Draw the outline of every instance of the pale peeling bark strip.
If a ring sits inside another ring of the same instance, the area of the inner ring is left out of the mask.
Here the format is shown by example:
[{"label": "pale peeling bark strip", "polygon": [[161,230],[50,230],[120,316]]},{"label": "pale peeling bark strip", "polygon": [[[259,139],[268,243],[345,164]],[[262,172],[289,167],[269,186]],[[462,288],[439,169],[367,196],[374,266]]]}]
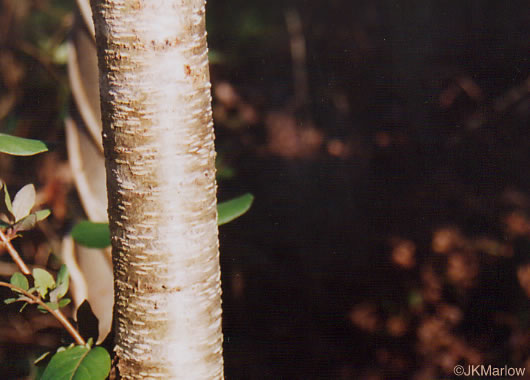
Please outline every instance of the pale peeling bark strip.
[{"label": "pale peeling bark strip", "polygon": [[214,142],[205,25],[205,0],[94,0],[92,4],[98,49],[103,122],[103,139],[106,161],[110,224],[112,236],[115,287],[116,349],[121,377],[127,379],[223,379],[219,253],[218,249]]}]

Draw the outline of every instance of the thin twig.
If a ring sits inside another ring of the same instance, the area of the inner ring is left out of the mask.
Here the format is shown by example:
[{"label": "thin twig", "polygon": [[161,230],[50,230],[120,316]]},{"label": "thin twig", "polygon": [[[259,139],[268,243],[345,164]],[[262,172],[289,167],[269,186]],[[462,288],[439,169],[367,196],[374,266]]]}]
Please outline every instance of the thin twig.
[{"label": "thin twig", "polygon": [[17,265],[23,274],[28,275],[32,274],[31,273],[29,269],[11,243],[10,238],[9,240],[4,233],[0,228],[0,238],[6,247],[13,260]]},{"label": "thin twig", "polygon": [[59,321],[73,338],[77,344],[81,345],[85,345],[86,343],[79,333],[72,325],[67,319],[62,312],[58,309],[55,310],[51,308],[41,299],[28,292],[23,289],[9,283],[3,282],[0,281],[0,286],[2,286],[10,288],[25,295],[33,301],[32,303],[37,303],[45,309]]}]

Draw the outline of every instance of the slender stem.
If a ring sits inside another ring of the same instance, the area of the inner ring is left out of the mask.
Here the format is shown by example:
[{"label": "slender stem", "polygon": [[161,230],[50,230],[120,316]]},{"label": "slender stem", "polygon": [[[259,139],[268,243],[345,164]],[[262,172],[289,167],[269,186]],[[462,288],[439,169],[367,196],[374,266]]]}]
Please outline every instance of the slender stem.
[{"label": "slender stem", "polygon": [[62,312],[58,309],[55,310],[49,307],[43,300],[28,292],[23,289],[9,283],[3,282],[0,281],[0,286],[2,286],[10,288],[25,295],[33,301],[32,303],[37,303],[45,309],[57,319],[63,326],[73,338],[77,344],[82,345],[87,344],[83,338],[67,319]]},{"label": "slender stem", "polygon": [[16,250],[11,243],[10,239],[6,236],[2,230],[0,228],[0,238],[6,247],[13,260],[17,265],[23,274],[28,275],[32,274],[31,273],[29,269],[24,262]]}]

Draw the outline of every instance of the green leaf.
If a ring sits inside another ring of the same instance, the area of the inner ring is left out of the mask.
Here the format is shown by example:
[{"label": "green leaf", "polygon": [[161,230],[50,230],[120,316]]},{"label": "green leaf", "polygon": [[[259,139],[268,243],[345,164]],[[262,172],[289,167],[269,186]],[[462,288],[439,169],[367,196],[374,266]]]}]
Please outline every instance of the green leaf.
[{"label": "green leaf", "polygon": [[12,226],[15,233],[21,231],[26,231],[34,228],[37,222],[46,219],[50,214],[50,210],[46,209],[44,210],[40,210],[25,217],[20,220]]},{"label": "green leaf", "polygon": [[237,218],[247,212],[250,208],[252,204],[254,198],[252,194],[247,193],[243,195],[228,201],[222,202],[218,204],[218,225],[222,225],[227,223]]},{"label": "green leaf", "polygon": [[[55,310],[56,310],[60,307],[59,306],[57,302],[47,302],[45,303],[50,309]],[[38,310],[44,313],[47,313],[48,311],[47,309],[40,305],[37,305]]]},{"label": "green leaf", "polygon": [[28,139],[0,133],[0,152],[20,156],[29,156],[44,152],[48,150],[47,146],[40,140]]},{"label": "green leaf", "polygon": [[27,291],[29,288],[29,284],[28,280],[22,273],[16,272],[11,276],[10,280],[10,284],[18,287],[22,289]]},{"label": "green leaf", "polygon": [[33,363],[36,364],[37,364],[46,358],[51,352],[47,351],[48,352],[45,352],[36,359],[35,359]]},{"label": "green leaf", "polygon": [[[69,279],[69,272],[67,266],[64,264],[62,264],[58,272],[57,277],[57,287],[62,286],[60,285],[66,284],[68,287]],[[61,296],[61,297],[65,295],[66,293],[65,291]]]},{"label": "green leaf", "polygon": [[34,301],[30,298],[24,295],[20,295],[17,299],[17,301],[24,301],[30,303]]},{"label": "green leaf", "polygon": [[10,222],[14,222],[15,220],[13,213],[12,205],[11,201],[6,184],[4,182],[0,190],[0,213],[5,215]]},{"label": "green leaf", "polygon": [[36,194],[34,184],[27,184],[18,191],[14,198],[12,205],[13,211],[12,211],[16,222],[28,216],[35,203]]},{"label": "green leaf", "polygon": [[33,274],[35,287],[38,292],[41,296],[41,297],[45,297],[49,289],[55,288],[55,281],[53,277],[50,273],[43,269],[39,268],[34,268],[32,274]]},{"label": "green leaf", "polygon": [[57,352],[52,358],[40,380],[103,380],[109,375],[111,363],[110,356],[106,350],[99,346],[91,349],[86,346],[77,346],[67,349],[61,352]]},{"label": "green leaf", "polygon": [[48,313],[48,310],[43,307],[44,306],[38,305],[37,304],[37,308],[41,313],[46,314]]},{"label": "green leaf", "polygon": [[4,302],[6,304],[10,304],[15,302],[18,300],[15,298],[7,298],[9,299],[5,299]]},{"label": "green leaf", "polygon": [[25,231],[32,229],[35,226],[37,221],[36,214],[33,213],[23,218],[13,225],[14,232]]},{"label": "green leaf", "polygon": [[[50,299],[52,302],[56,302],[66,295],[68,291],[69,285],[69,275],[67,267],[63,264],[60,269],[57,275],[57,284],[55,288],[50,293]],[[60,301],[58,306],[62,307]],[[64,306],[68,304],[67,302]]]},{"label": "green leaf", "polygon": [[7,186],[4,182],[3,187],[4,195],[4,199],[5,205],[11,214],[13,213],[13,211],[11,199],[7,188]]},{"label": "green leaf", "polygon": [[69,303],[70,305],[71,299],[67,298],[62,298],[64,299],[60,299],[58,303],[59,308],[61,308],[67,306]]},{"label": "green leaf", "polygon": [[107,223],[98,223],[87,221],[82,221],[73,228],[71,233],[74,240],[78,243],[84,246],[91,248],[105,248],[111,244],[109,227]]},{"label": "green leaf", "polygon": [[44,210],[40,210],[34,213],[36,216],[37,222],[41,221],[47,218],[51,213],[52,212],[48,209],[42,209]]}]

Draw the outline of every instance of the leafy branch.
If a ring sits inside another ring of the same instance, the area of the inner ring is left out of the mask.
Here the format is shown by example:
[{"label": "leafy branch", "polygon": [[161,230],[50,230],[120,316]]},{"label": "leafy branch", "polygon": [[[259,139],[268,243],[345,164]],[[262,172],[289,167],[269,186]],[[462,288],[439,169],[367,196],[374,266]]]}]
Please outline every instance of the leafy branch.
[{"label": "leafy branch", "polygon": [[20,287],[12,284],[0,281],[0,286],[9,288],[18,293],[20,293],[25,297],[20,297],[17,299],[9,299],[4,301],[7,303],[12,303],[9,301],[14,300],[11,302],[19,301],[23,301],[30,304],[37,304],[40,306],[56,318],[63,326],[72,337],[78,345],[82,345],[86,344],[85,340],[73,326],[59,309],[55,309],[39,297]]},{"label": "leafy branch", "polygon": [[[12,203],[6,185],[0,181],[0,239],[3,244],[22,273],[17,272],[12,275],[9,283],[0,281],[0,286],[10,288],[18,297],[4,300],[7,305],[16,302],[23,302],[22,310],[29,304],[36,304],[38,309],[44,313],[49,313],[56,318],[77,343],[67,347],[59,347],[42,373],[41,380],[52,380],[60,378],[95,380],[101,380],[106,379],[110,371],[110,356],[107,350],[102,347],[92,347],[92,337],[87,342],[65,316],[60,309],[70,303],[70,299],[63,297],[67,294],[69,287],[69,274],[66,266],[62,265],[57,275],[57,282],[47,270],[36,268],[31,272],[17,251],[12,245],[11,240],[19,236],[19,232],[32,229],[37,222],[47,218],[50,214],[50,210],[42,210],[31,212],[35,204],[36,196],[34,185],[29,184],[20,189]],[[0,133],[0,152],[20,156],[28,156],[47,151],[46,145],[38,140],[25,139]],[[33,287],[29,289],[29,282],[27,276],[33,276]],[[35,364],[49,354],[47,353],[37,360]]]},{"label": "leafy branch", "polygon": [[[22,273],[15,273],[11,278],[11,283],[0,282],[0,286],[8,287],[17,293],[22,294],[17,298],[4,300],[5,304],[20,301],[26,302],[23,307],[27,304],[38,304],[40,310],[51,314],[59,321],[78,344],[85,344],[85,341],[64,315],[59,308],[65,306],[71,301],[67,298],[61,299],[66,295],[69,285],[69,277],[67,268],[63,265],[58,274],[56,283],[52,275],[43,269],[36,268],[31,272],[17,251],[12,245],[11,240],[18,236],[19,232],[33,228],[37,222],[47,218],[50,214],[50,210],[42,210],[30,213],[35,204],[36,194],[34,186],[30,183],[18,191],[12,203],[6,184],[2,184],[0,191],[0,238]],[[29,289],[28,279],[23,275],[32,275],[34,280],[34,287]],[[42,299],[48,295],[50,302],[46,302]],[[7,230],[6,234],[2,229]]]},{"label": "leafy branch", "polygon": [[[33,228],[37,222],[47,218],[50,214],[49,210],[42,210],[32,213],[30,213],[35,203],[36,195],[34,186],[29,184],[20,189],[12,203],[6,185],[2,184],[0,190],[0,238],[14,261],[20,269],[25,275],[29,275],[30,271],[20,256],[11,243],[11,240],[16,237],[18,232]],[[5,234],[1,229],[3,228],[9,233]]]}]

